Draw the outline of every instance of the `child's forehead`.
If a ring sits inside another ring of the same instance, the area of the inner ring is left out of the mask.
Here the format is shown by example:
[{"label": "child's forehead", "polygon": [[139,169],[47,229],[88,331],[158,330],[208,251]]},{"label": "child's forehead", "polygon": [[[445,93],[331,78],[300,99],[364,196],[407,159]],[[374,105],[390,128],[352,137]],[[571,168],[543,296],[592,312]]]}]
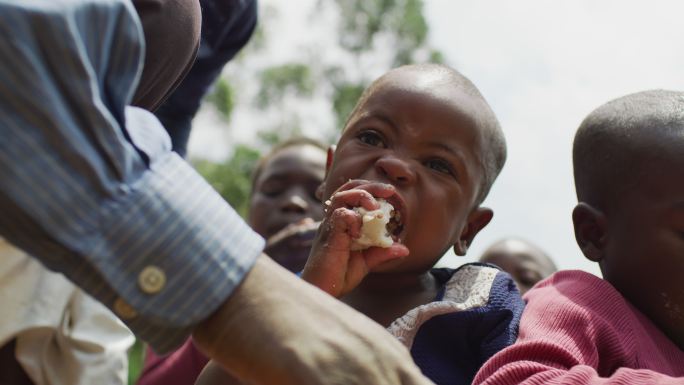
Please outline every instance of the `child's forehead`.
[{"label": "child's forehead", "polygon": [[419,106],[427,108],[433,113],[451,115],[451,118],[461,122],[466,122],[478,129],[483,119],[484,109],[479,99],[454,84],[444,83],[433,84],[427,83],[416,83],[405,81],[388,81],[377,84],[357,109],[357,118],[381,112],[388,115],[393,115],[412,112]]},{"label": "child's forehead", "polygon": [[324,173],[326,156],[326,151],[319,147],[309,144],[298,144],[279,149],[268,156],[264,162],[259,173],[259,180],[275,175],[305,172],[319,174]]},{"label": "child's forehead", "polygon": [[292,164],[311,164],[317,166],[324,166],[325,162],[326,154],[325,150],[311,144],[297,144],[280,149],[269,156],[263,168],[276,168],[280,166]]},{"label": "child's forehead", "polygon": [[388,74],[377,81],[371,89],[370,96],[391,92],[411,94],[419,94],[423,96],[438,100],[450,101],[455,104],[459,104],[466,103],[475,104],[478,97],[462,83],[460,83],[449,77],[443,75],[430,72],[410,71],[397,71]]}]

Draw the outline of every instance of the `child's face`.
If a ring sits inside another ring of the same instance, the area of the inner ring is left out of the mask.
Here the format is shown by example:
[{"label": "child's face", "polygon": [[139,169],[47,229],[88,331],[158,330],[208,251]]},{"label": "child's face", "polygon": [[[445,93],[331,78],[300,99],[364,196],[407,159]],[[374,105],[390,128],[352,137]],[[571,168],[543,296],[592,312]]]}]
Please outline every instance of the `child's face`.
[{"label": "child's face", "polygon": [[529,246],[523,242],[515,240],[507,240],[501,244],[490,248],[486,252],[480,259],[481,262],[491,263],[496,265],[511,275],[520,290],[521,294],[524,294],[538,282],[552,274],[555,269],[546,262],[546,257],[542,255],[540,251]]},{"label": "child's face", "polygon": [[607,230],[604,254],[600,263],[604,278],[610,282],[633,304],[652,320],[681,347],[684,347],[684,138],[672,136],[657,143],[644,143],[639,158],[649,170],[632,189],[624,193],[607,215]]},{"label": "child's face", "polygon": [[[481,157],[481,135],[476,125],[477,115],[471,98],[449,85],[421,86],[420,74],[394,76],[382,83],[354,113],[339,141],[322,192],[322,199],[327,199],[342,185],[351,179],[362,179],[393,184],[405,206],[406,212],[402,213],[403,229],[399,239],[410,251],[409,257],[381,265],[376,271],[416,271],[428,269],[453,245],[462,237],[470,239],[491,217],[491,211],[477,208],[476,201],[483,176]],[[471,221],[478,222],[481,211],[486,211],[487,220],[467,229]]]},{"label": "child's face", "polygon": [[[251,198],[249,214],[249,223],[255,231],[267,239],[271,237],[287,226],[291,224],[303,221],[308,218],[317,222],[323,218],[323,210],[319,201],[315,196],[317,188],[323,180],[325,172],[326,151],[312,145],[304,144],[285,148],[277,152],[265,163],[255,184]],[[295,245],[289,245],[288,256],[270,255],[277,261],[289,267],[301,269],[308,255],[310,245],[299,247]],[[285,259],[295,259],[290,261]]]}]

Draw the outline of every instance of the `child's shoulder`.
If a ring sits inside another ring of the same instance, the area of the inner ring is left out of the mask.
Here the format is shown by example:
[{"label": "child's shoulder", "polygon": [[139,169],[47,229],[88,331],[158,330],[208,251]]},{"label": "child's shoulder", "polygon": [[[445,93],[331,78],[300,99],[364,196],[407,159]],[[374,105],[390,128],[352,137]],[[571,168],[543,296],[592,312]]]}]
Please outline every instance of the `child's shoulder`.
[{"label": "child's shoulder", "polygon": [[410,349],[415,362],[428,377],[437,383],[470,383],[476,372],[483,363],[496,352],[512,344],[516,339],[520,317],[524,304],[515,285],[507,274],[490,265],[476,263],[464,265],[456,269],[442,268],[430,270],[432,274],[441,285],[442,289],[434,301],[413,309],[395,321],[388,330]]},{"label": "child's shoulder", "polygon": [[629,328],[629,324],[634,323],[636,311],[620,293],[608,282],[592,274],[577,270],[566,270],[557,272],[539,283],[527,293],[524,298],[526,303],[525,317],[535,317],[559,322],[563,321],[578,326],[582,325],[594,327],[598,325],[610,326],[612,328]]},{"label": "child's shoulder", "polygon": [[437,300],[464,304],[465,309],[485,306],[505,300],[519,300],[522,307],[522,302],[516,286],[511,277],[494,265],[483,263],[467,263],[455,269],[449,268],[440,268],[432,269],[431,273],[436,277],[442,288]]},{"label": "child's shoulder", "polygon": [[570,302],[579,305],[589,305],[594,306],[605,303],[614,303],[626,304],[625,300],[619,292],[608,282],[590,273],[578,270],[561,270],[540,282],[525,295],[526,302]]},{"label": "child's shoulder", "polygon": [[434,301],[415,308],[395,321],[388,329],[395,334],[404,334],[401,330],[418,328],[424,323],[438,319],[448,319],[449,323],[461,325],[475,323],[484,317],[491,318],[490,315],[503,310],[507,315],[507,321],[516,325],[524,307],[524,303],[514,283],[508,274],[491,265],[479,263],[464,264],[456,269],[450,268],[433,268],[430,273],[435,277],[441,288]]}]

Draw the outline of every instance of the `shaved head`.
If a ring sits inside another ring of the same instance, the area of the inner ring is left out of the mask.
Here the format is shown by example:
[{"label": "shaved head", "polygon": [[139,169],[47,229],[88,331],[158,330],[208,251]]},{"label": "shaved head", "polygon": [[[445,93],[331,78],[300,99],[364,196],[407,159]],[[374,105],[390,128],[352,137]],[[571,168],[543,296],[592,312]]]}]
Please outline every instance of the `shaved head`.
[{"label": "shaved head", "polygon": [[[478,128],[481,138],[483,159],[481,161],[484,177],[477,200],[478,204],[483,201],[504,165],[506,158],[506,142],[499,123],[493,111],[479,91],[470,80],[454,69],[444,65],[436,64],[415,64],[396,68],[388,72],[373,82],[362,94],[345,125],[345,129],[350,120],[356,113],[379,88],[386,85],[409,89],[413,88],[430,89],[440,98],[452,98],[455,103],[463,102],[454,98],[454,93],[448,91],[456,91],[461,95],[468,97],[468,101],[475,113],[471,117]],[[407,81],[407,76],[411,81]]]},{"label": "shaved head", "polygon": [[539,267],[544,277],[548,276],[557,271],[557,267],[548,255],[540,248],[536,245],[522,239],[512,238],[505,238],[494,243],[484,251],[480,259],[481,262],[489,262],[492,257],[499,255],[503,255],[510,258],[518,258],[522,260],[531,260]]},{"label": "shaved head", "polygon": [[551,259],[545,252],[535,245],[522,239],[512,238],[506,238],[493,244],[484,252],[480,258],[480,262],[492,263],[498,266],[503,270],[510,274],[520,289],[521,293],[525,293],[538,282],[554,273],[558,269]]},{"label": "shaved head", "polygon": [[609,209],[611,205],[621,194],[638,184],[647,169],[650,160],[657,159],[671,137],[684,135],[684,92],[653,90],[628,95],[606,103],[589,114],[581,124],[574,139],[573,156],[574,176],[578,200],[603,209]]}]

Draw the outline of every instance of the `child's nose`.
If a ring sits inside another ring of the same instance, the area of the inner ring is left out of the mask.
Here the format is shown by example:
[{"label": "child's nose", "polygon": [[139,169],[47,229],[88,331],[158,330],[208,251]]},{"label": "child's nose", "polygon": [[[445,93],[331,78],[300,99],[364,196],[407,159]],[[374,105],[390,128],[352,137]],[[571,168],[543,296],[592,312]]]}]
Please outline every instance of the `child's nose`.
[{"label": "child's nose", "polygon": [[285,212],[304,213],[308,210],[309,206],[308,202],[297,193],[291,193],[286,195],[281,203],[281,211]]},{"label": "child's nose", "polygon": [[376,161],[376,170],[395,184],[403,185],[408,184],[412,184],[415,180],[415,173],[411,168],[409,163],[399,158],[387,156],[381,158]]}]

